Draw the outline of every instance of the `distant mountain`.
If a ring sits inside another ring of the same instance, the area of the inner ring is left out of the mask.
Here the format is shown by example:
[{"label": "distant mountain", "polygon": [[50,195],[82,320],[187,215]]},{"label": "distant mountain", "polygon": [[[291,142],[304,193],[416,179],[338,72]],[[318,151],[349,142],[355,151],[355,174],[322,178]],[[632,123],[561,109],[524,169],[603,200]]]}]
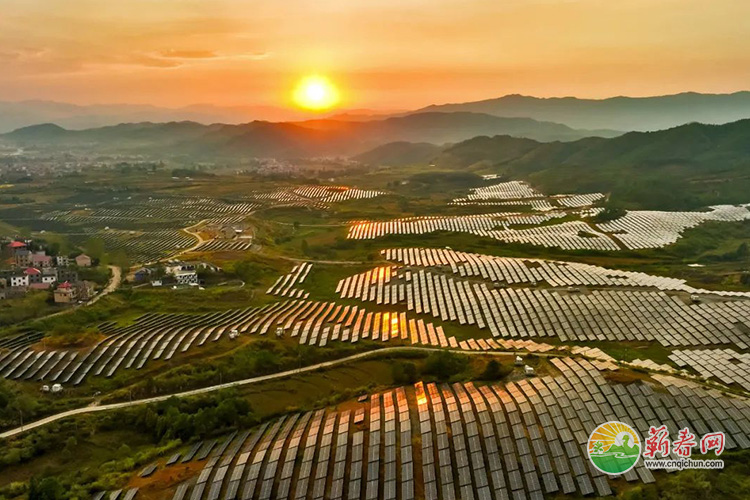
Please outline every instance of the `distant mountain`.
[{"label": "distant mountain", "polygon": [[547,193],[574,192],[611,192],[611,201],[629,208],[665,208],[674,209],[691,208],[720,203],[750,203],[750,119],[724,125],[690,124],[658,132],[633,132],[614,138],[587,138],[572,142],[541,142],[504,136],[473,138],[446,148],[435,160],[438,167],[499,173],[508,178],[525,179]]},{"label": "distant mountain", "polygon": [[400,141],[380,145],[373,149],[351,158],[364,164],[379,165],[402,166],[408,165],[429,164],[431,160],[437,156],[443,149],[441,146],[427,143],[416,143]]},{"label": "distant mountain", "polygon": [[609,129],[633,131],[647,131],[660,130],[693,122],[712,124],[723,124],[750,117],[750,92],[744,91],[731,94],[711,94],[685,93],[673,95],[640,98],[628,97],[616,97],[598,100],[569,97],[553,98],[543,98],[515,95],[473,102],[429,106],[415,112],[473,112],[505,117],[525,117],[543,121],[550,121],[581,129]]},{"label": "distant mountain", "polygon": [[193,121],[206,124],[219,123],[238,124],[256,120],[278,121],[310,119],[310,113],[270,106],[244,106],[224,107],[207,104],[198,104],[177,108],[168,108],[148,105],[128,104],[114,104],[81,106],[74,104],[34,100],[36,101],[6,102],[0,101],[0,134],[24,127],[44,123],[54,123],[67,129],[78,130],[114,125],[122,123],[184,121]]},{"label": "distant mountain", "polygon": [[239,125],[218,124],[204,125],[194,122],[136,123],[81,130],[69,130],[48,123],[19,129],[0,137],[18,146],[28,148],[51,146],[66,149],[84,149],[103,152],[131,152],[222,157],[252,156],[257,157],[299,157],[308,156],[355,155],[386,143],[399,141],[441,144],[458,142],[482,134],[490,135],[503,134],[519,137],[530,137],[540,141],[561,140],[572,140],[596,134],[614,136],[620,133],[615,131],[580,131],[563,125],[524,118],[505,118],[473,113],[423,113],[400,117],[358,122],[325,119],[276,123],[257,121]]}]

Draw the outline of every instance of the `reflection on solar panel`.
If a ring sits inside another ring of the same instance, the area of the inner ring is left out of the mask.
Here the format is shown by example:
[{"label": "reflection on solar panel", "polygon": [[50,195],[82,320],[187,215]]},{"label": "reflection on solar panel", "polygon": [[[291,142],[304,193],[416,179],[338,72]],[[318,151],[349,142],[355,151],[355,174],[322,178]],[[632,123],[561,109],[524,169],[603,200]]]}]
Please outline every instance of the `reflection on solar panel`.
[{"label": "reflection on solar panel", "polygon": [[[546,494],[610,495],[609,478],[592,467],[584,451],[588,436],[595,426],[607,420],[620,420],[632,425],[643,435],[664,416],[670,429],[688,425],[693,431],[724,430],[727,449],[750,448],[750,402],[727,396],[666,375],[653,375],[665,389],[657,392],[641,381],[626,385],[608,383],[589,361],[571,358],[550,358],[555,373],[510,383],[475,386],[472,382],[449,385],[422,384],[379,393],[354,408],[289,415],[263,425],[260,429],[217,440],[220,446],[200,442],[187,452],[211,446],[213,451],[198,477],[177,487],[174,499],[247,499],[304,498],[413,499],[418,491],[426,498],[541,498]],[[654,482],[652,473],[641,464],[623,476],[626,481]],[[359,424],[354,415],[365,417]]]}]

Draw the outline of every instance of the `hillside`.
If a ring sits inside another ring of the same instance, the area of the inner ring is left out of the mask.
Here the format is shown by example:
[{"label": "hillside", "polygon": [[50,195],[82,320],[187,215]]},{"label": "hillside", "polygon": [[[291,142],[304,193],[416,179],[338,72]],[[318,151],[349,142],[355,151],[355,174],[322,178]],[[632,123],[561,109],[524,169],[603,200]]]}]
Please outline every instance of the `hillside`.
[{"label": "hillside", "polygon": [[505,136],[474,138],[445,149],[436,161],[439,166],[497,172],[512,178],[526,179],[546,192],[611,192],[611,201],[633,208],[691,208],[717,203],[748,203],[750,197],[750,119],[719,126],[692,124],[657,132],[642,133],[634,132],[612,139],[588,138],[573,142],[540,143],[529,139],[517,139]]},{"label": "hillside", "polygon": [[415,143],[401,141],[384,144],[354,157],[352,159],[366,164],[400,166],[428,163],[442,151],[442,148],[433,144],[425,143]]},{"label": "hillside", "polygon": [[640,98],[632,97],[616,97],[600,100],[569,97],[551,98],[541,98],[518,95],[510,95],[498,98],[472,102],[428,106],[416,112],[474,112],[506,117],[524,117],[565,124],[571,127],[586,129],[610,129],[634,131],[660,130],[693,122],[712,124],[723,124],[750,117],[750,92],[744,91],[731,94],[713,94],[685,93],[673,95]]},{"label": "hillside", "polygon": [[479,135],[509,135],[517,137],[529,137],[539,141],[570,140],[597,134],[611,137],[620,134],[615,131],[580,131],[563,125],[524,118],[504,118],[474,113],[424,113],[395,118],[360,122],[327,119],[277,123],[256,121],[240,125],[213,124],[205,125],[196,122],[136,123],[82,130],[68,130],[53,124],[45,124],[22,128],[0,137],[17,146],[32,148],[52,146],[56,148],[83,149],[104,152],[128,152],[170,154],[190,154],[200,157],[231,157],[244,156],[267,157],[298,157],[309,156],[354,155],[387,143],[397,141],[420,142],[439,144],[458,142]]}]

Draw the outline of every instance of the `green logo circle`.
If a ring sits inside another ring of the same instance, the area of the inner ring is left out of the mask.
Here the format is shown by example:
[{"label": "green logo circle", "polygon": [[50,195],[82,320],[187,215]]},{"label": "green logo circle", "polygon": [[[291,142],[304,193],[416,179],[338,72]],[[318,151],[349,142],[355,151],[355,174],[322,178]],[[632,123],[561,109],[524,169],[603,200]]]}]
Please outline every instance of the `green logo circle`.
[{"label": "green logo circle", "polygon": [[611,475],[620,475],[632,469],[636,464],[640,456],[641,448],[641,441],[637,432],[630,425],[617,421],[610,421],[595,428],[588,440],[587,450],[590,460],[599,471]]}]

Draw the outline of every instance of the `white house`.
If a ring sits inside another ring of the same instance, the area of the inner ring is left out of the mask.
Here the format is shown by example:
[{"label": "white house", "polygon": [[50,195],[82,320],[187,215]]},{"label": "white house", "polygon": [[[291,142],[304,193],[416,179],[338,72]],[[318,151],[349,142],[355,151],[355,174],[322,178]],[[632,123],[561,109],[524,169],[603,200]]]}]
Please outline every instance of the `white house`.
[{"label": "white house", "polygon": [[176,279],[177,284],[183,285],[188,284],[198,284],[198,277],[196,272],[193,270],[191,271],[178,271],[174,273],[175,281]]},{"label": "white house", "polygon": [[25,274],[21,275],[11,276],[10,279],[10,287],[29,287],[29,276]]}]

